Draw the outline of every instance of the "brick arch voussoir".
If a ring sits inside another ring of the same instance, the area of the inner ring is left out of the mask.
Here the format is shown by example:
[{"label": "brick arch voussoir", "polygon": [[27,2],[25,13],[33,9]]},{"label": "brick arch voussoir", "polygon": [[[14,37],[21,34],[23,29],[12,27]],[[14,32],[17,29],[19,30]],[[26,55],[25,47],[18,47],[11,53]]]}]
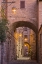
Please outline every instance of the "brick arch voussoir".
[{"label": "brick arch voussoir", "polygon": [[19,21],[14,23],[13,22],[12,27],[15,32],[16,28],[21,27],[27,27],[31,29],[37,34],[38,30],[37,28],[33,23],[24,21]]}]

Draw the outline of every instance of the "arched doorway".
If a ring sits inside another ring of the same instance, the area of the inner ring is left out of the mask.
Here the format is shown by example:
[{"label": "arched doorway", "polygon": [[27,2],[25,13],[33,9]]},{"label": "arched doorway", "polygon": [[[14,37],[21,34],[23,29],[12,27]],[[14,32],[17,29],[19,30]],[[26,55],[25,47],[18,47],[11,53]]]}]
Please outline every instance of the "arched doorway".
[{"label": "arched doorway", "polygon": [[25,41],[24,46],[24,57],[32,58],[31,57],[31,53],[30,48],[31,46],[27,43]]},{"label": "arched doorway", "polygon": [[[15,49],[16,49],[16,56],[17,56],[17,58],[26,57],[24,56],[24,43],[23,43],[24,41],[23,37],[27,36],[28,34],[27,35],[23,36],[23,32],[26,31],[26,28],[29,28],[29,30],[31,30],[31,33],[29,34],[30,35],[29,38],[30,40],[29,41],[30,41],[29,43],[30,43],[31,47],[27,49],[30,49],[31,51],[29,51],[30,52],[27,57],[30,56],[30,58],[32,57],[32,59],[34,59],[35,60],[36,59],[36,33],[37,33],[37,28],[31,23],[23,21],[15,22],[15,23],[13,23],[12,27],[13,27],[13,30],[14,30],[14,37],[15,37]],[[21,27],[23,29],[25,28],[25,30],[24,31],[23,30],[21,30]],[[33,41],[32,39],[34,39]],[[20,31],[18,32],[18,31]],[[20,46],[20,45],[22,45]],[[35,47],[33,48],[33,47]],[[28,30],[28,29],[27,29]],[[22,32],[21,31],[22,31]],[[22,34],[21,34],[22,33]],[[35,37],[34,36],[35,36]],[[32,41],[32,42],[31,41]],[[27,53],[28,53],[28,52]]]}]

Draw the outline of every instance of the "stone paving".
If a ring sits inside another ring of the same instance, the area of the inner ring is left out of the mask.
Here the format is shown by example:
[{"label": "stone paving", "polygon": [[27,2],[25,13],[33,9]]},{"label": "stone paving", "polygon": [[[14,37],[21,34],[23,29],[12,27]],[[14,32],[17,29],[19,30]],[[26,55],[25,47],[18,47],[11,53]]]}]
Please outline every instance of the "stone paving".
[{"label": "stone paving", "polygon": [[26,60],[16,60],[13,62],[8,63],[11,64],[39,64],[35,61],[31,61],[29,60],[30,61]]}]

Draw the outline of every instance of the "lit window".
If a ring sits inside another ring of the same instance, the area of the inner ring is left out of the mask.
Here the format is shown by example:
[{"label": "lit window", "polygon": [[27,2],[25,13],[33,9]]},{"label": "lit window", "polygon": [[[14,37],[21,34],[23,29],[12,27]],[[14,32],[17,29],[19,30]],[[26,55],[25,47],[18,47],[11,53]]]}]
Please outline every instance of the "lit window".
[{"label": "lit window", "polygon": [[25,8],[25,1],[20,1],[20,8]]}]

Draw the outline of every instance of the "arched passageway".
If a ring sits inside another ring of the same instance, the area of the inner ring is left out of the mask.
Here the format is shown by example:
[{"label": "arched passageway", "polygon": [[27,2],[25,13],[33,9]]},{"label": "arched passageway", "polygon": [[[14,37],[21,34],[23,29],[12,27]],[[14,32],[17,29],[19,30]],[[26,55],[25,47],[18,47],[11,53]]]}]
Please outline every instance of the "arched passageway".
[{"label": "arched passageway", "polygon": [[16,29],[14,33],[15,40],[16,52],[17,59],[21,59],[26,58],[27,59],[31,59],[32,56],[32,59],[36,59],[36,36],[35,32],[31,29],[27,27],[19,27],[17,28]]},{"label": "arched passageway", "polygon": [[[10,42],[10,47],[9,45],[10,49],[10,50],[9,54],[10,52],[9,59],[10,57],[9,61],[11,61],[12,59],[12,61],[17,59],[17,60],[21,58],[24,59],[24,56],[26,61],[26,58],[33,60],[36,60],[36,56],[37,48],[36,44],[37,44],[36,40],[37,28],[31,23],[23,21],[18,21],[20,22],[16,22],[12,24],[11,28],[12,28],[10,32],[11,34],[11,35],[10,39],[11,37]],[[29,46],[27,46],[27,44],[28,42]],[[25,50],[26,48],[27,52],[25,52]],[[26,54],[26,55],[25,56],[25,54]]]},{"label": "arched passageway", "polygon": [[[35,60],[36,58],[36,42],[37,44],[36,39],[37,29],[32,23],[23,21],[21,21],[13,23],[12,28],[11,32],[12,31],[14,32],[12,32],[14,36],[15,49],[15,52],[14,50],[16,57],[15,55],[16,59],[20,58],[18,59],[25,57],[29,58],[30,59]],[[27,37],[27,41],[26,39]],[[27,49],[27,53],[26,51]],[[26,33],[25,34],[25,32],[26,32]],[[24,42],[24,40],[25,40],[25,41]],[[28,43],[28,44],[27,45],[27,43]]]}]

